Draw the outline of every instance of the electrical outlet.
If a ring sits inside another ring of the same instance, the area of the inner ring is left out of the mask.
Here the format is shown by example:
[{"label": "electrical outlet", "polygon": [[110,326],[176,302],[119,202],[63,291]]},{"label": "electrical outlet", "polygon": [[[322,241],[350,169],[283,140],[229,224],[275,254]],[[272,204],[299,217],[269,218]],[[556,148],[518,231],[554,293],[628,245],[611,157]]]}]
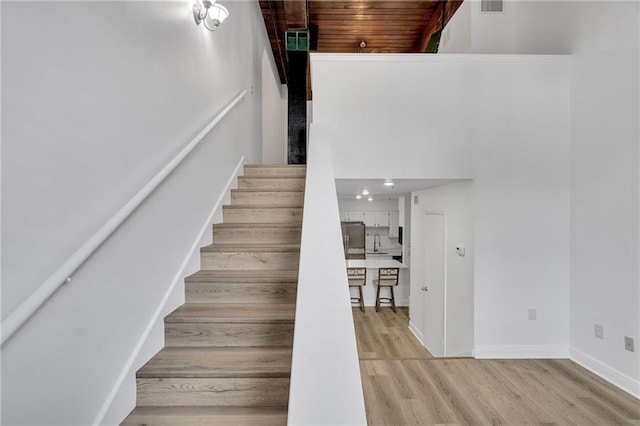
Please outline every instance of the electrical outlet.
[{"label": "electrical outlet", "polygon": [[602,325],[596,324],[594,326],[595,337],[601,339],[603,339],[603,329]]},{"label": "electrical outlet", "polygon": [[528,311],[528,317],[529,321],[533,321],[537,320],[537,310],[534,308],[530,308]]},{"label": "electrical outlet", "polygon": [[625,348],[627,351],[634,352],[634,342],[633,338],[632,338],[625,336]]}]

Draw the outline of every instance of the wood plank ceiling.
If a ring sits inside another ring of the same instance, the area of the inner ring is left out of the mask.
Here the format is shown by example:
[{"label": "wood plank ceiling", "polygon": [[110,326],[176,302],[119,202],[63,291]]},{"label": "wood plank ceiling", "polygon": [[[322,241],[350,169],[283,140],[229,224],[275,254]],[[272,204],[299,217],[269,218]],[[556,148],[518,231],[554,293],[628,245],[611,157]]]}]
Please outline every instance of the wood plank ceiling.
[{"label": "wood plank ceiling", "polygon": [[[432,36],[442,29],[461,4],[461,0],[259,0],[260,5],[282,84],[286,84],[288,80],[287,59],[284,34],[287,29],[309,28],[311,35],[310,51],[328,53],[422,53],[434,51]],[[366,47],[359,47],[363,41]]]}]

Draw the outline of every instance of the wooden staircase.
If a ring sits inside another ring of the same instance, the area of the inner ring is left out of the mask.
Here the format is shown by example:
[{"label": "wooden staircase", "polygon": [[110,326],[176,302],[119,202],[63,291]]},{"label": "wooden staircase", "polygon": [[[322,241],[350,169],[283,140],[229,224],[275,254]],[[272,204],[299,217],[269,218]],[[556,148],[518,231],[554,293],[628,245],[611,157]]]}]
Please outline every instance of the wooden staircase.
[{"label": "wooden staircase", "polygon": [[186,279],[186,303],[165,318],[165,347],[137,372],[137,405],[122,425],[286,425],[302,215],[306,166],[245,165],[244,176],[238,178],[238,189],[231,190],[231,205],[223,207],[223,223],[213,225],[213,244],[201,249],[201,270]]}]

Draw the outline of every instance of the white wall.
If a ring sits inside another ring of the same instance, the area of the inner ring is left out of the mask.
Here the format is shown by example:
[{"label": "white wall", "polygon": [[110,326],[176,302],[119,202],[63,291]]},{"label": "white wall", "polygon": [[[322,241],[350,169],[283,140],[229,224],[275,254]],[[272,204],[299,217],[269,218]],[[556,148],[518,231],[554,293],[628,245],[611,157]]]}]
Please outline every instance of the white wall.
[{"label": "white wall", "polygon": [[[501,14],[480,13],[479,2],[470,2],[471,20],[453,18],[445,31],[450,31],[451,43],[446,46],[449,52],[469,51],[462,44],[453,42],[464,38],[469,29],[472,33],[472,51],[478,53],[572,53],[570,122],[571,136],[571,295],[570,299],[571,321],[571,357],[632,393],[640,395],[640,355],[623,350],[624,336],[640,339],[640,274],[638,265],[639,247],[639,164],[638,160],[639,120],[639,37],[640,7],[637,2],[599,1],[574,2],[514,1],[505,3],[505,12]],[[594,323],[604,325],[604,340],[595,339]]]},{"label": "white wall", "polygon": [[[262,55],[262,137],[263,149],[262,162],[266,164],[286,164],[286,126],[285,124],[286,96],[284,98],[282,92],[286,85],[280,85],[278,73],[273,64],[273,57],[270,46],[265,46]],[[283,106],[279,109],[277,105]]]},{"label": "white wall", "polygon": [[[571,95],[571,357],[640,398],[640,292],[640,210],[640,180],[639,151],[640,131],[639,37],[640,7],[636,1],[623,4],[606,5],[600,4],[584,6],[568,24],[593,45],[579,44],[573,57]],[[624,350],[624,336],[633,337],[636,343],[636,353]],[[597,323],[604,327],[604,340],[595,338],[593,326]],[[589,28],[598,28],[597,41]]]},{"label": "white wall", "polygon": [[[409,55],[332,55],[312,54],[312,81],[314,93],[314,122],[328,123],[345,142],[333,152],[337,178],[365,178],[380,177],[409,178],[417,176],[427,178],[471,177],[472,173],[469,135],[469,128],[458,123],[469,121],[472,111],[467,108],[460,108],[461,103],[468,102],[474,79],[471,68],[462,67],[456,60],[450,62],[440,61],[435,65],[433,56]],[[407,152],[411,152],[414,161],[407,161]],[[438,99],[438,102],[425,102],[427,93],[429,99]],[[454,86],[445,81],[457,81]]]},{"label": "white wall", "polygon": [[636,47],[638,39],[632,35],[637,25],[637,2],[612,0],[608,1],[504,0],[504,12],[481,12],[480,1],[465,1],[446,26],[440,48],[440,53],[523,54],[568,54],[589,51],[593,52],[611,49],[623,49]]},{"label": "white wall", "polygon": [[367,423],[349,291],[342,247],[342,241],[334,173],[331,164],[331,142],[337,138],[328,128],[314,124],[309,131],[311,136],[304,205],[296,312],[287,424],[292,426],[311,425],[363,425]]},{"label": "white wall", "polygon": [[[198,264],[187,257],[243,155],[249,163],[261,161],[261,56],[268,42],[258,5],[254,2],[228,2],[230,17],[215,34],[194,25],[191,2],[54,2],[32,3],[11,2],[2,4],[2,119],[2,317],[13,310],[210,121],[236,94],[253,84],[255,90],[228,115],[156,192],[151,196],[48,303],[2,348],[2,422],[8,424],[90,424],[104,414],[113,423],[134,404],[131,386],[135,369],[163,341],[153,322],[154,314],[161,318],[180,302],[179,284],[174,296],[169,289]],[[118,378],[127,375],[128,400],[113,413],[108,402],[120,391]],[[137,347],[145,333],[153,329],[150,342],[137,357]],[[162,310],[162,298],[169,297],[169,305]],[[129,372],[126,363],[137,358]]]},{"label": "white wall", "polygon": [[[412,217],[423,216],[425,211],[437,211],[445,214],[446,290],[446,342],[445,353],[449,356],[471,356],[474,345],[474,223],[475,218],[473,205],[474,197],[474,186],[472,180],[440,186],[415,193],[419,198],[419,205],[412,205]],[[465,256],[459,256],[456,252],[456,246],[465,246]],[[414,241],[414,253],[417,248]]]},{"label": "white wall", "polygon": [[[391,55],[312,55],[314,102],[314,122],[329,125],[341,139],[340,145],[333,147],[336,178],[384,178],[388,176],[407,178],[475,178],[475,336],[476,354],[480,356],[566,356],[568,350],[569,220],[568,202],[569,196],[569,59],[565,57],[533,56]],[[538,321],[528,321],[528,308],[538,309]]]}]

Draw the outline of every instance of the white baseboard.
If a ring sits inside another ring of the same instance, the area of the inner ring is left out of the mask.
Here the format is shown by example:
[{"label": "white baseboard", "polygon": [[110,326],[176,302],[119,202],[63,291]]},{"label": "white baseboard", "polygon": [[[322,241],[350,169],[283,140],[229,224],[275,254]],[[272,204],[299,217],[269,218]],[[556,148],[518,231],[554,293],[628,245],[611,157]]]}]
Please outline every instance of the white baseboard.
[{"label": "white baseboard", "polygon": [[422,345],[422,346],[426,346],[424,344],[424,336],[418,329],[412,321],[409,321],[409,329]]},{"label": "white baseboard", "polygon": [[473,350],[466,350],[468,351],[464,351],[454,354],[448,354],[447,357],[473,357]]},{"label": "white baseboard", "polygon": [[[246,159],[242,156],[207,218],[190,249],[183,260],[168,288],[124,366],[116,382],[95,419],[93,425],[102,425],[106,418],[111,419],[122,416],[109,412],[116,409],[114,401],[121,399],[119,393],[123,393],[122,399],[128,399],[130,391],[129,386],[124,386],[127,379],[135,381],[135,372],[140,367],[138,358],[142,352],[156,353],[158,349],[147,351],[146,344],[154,345],[148,338],[159,325],[164,329],[163,321],[164,315],[167,311],[166,306],[178,284],[183,282],[185,277],[192,272],[187,271],[188,265],[192,264],[195,256],[199,265],[201,242],[206,233],[210,231],[215,214],[220,212],[224,201],[229,196],[231,188],[240,172]],[[135,407],[135,398],[133,403]]]},{"label": "white baseboard", "polygon": [[482,345],[476,345],[473,352],[476,359],[558,359],[569,358],[569,354],[568,347],[560,346],[527,346],[523,345],[519,346],[504,346]]},{"label": "white baseboard", "polygon": [[640,381],[636,380],[581,351],[575,348],[571,347],[569,349],[570,359],[578,364],[636,398],[640,399]]}]

